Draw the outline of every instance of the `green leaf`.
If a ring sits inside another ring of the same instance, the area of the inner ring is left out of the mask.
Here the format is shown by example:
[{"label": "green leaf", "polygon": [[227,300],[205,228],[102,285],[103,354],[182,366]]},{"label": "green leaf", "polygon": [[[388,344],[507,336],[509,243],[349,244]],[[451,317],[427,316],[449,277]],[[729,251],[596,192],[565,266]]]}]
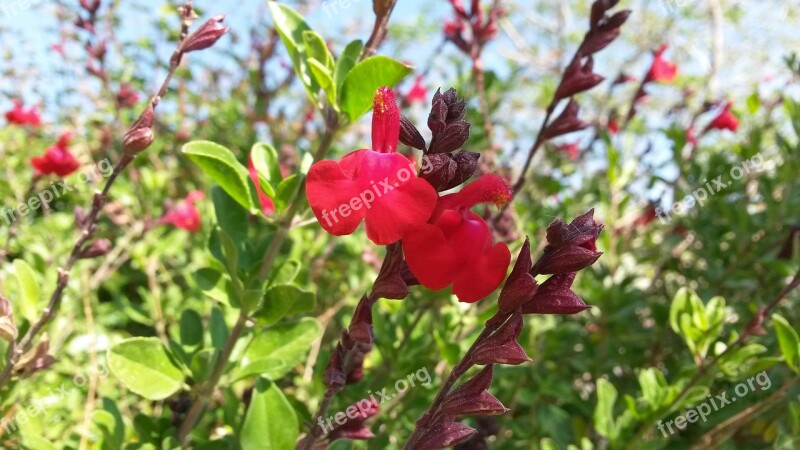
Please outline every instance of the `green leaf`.
[{"label": "green leaf", "polygon": [[411,72],[411,68],[388,57],[379,55],[368,58],[357,64],[347,75],[344,80],[340,97],[340,107],[350,121],[355,122],[371,108],[376,90],[383,86],[393,87]]},{"label": "green leaf", "polygon": [[283,209],[289,204],[299,188],[302,182],[300,175],[294,174],[280,182],[277,189],[275,199],[276,205],[279,209]]},{"label": "green leaf", "polygon": [[800,372],[800,339],[797,332],[789,323],[785,318],[777,314],[773,314],[772,318],[782,353],[788,366],[796,372]]},{"label": "green leaf", "polygon": [[299,433],[299,423],[294,410],[289,402],[277,386],[268,380],[260,378],[256,383],[248,410],[241,430],[240,439],[242,450],[285,449],[291,449],[295,446]]},{"label": "green leaf", "polygon": [[318,338],[322,330],[320,324],[313,318],[304,318],[297,322],[280,324],[264,330],[258,333],[246,351],[241,363],[242,368],[234,378],[239,378],[247,374],[256,374],[253,368],[269,368],[271,369],[260,373],[272,379],[277,379],[285,375],[297,364],[303,361],[314,340]]},{"label": "green leaf", "polygon": [[613,384],[602,378],[597,381],[597,391],[598,401],[594,416],[594,424],[595,428],[599,434],[608,438],[613,442],[617,436],[613,413],[614,405],[617,398],[617,391]]},{"label": "green leaf", "polygon": [[199,383],[205,381],[211,374],[217,355],[217,351],[211,348],[207,348],[200,351],[193,356],[190,364],[190,368],[194,382]]},{"label": "green leaf", "polygon": [[252,213],[257,213],[253,200],[254,193],[248,181],[248,171],[236,159],[232,152],[221,145],[208,141],[193,141],[184,145],[182,151],[185,154],[215,182],[221,186],[228,194],[242,206]]},{"label": "green leaf", "polygon": [[244,242],[247,240],[248,222],[248,212],[219,186],[213,186],[211,190],[211,197],[214,207],[217,224],[223,230],[234,239],[239,242]]},{"label": "green leaf", "polygon": [[272,185],[270,189],[280,183],[283,177],[280,169],[280,165],[277,151],[272,145],[265,143],[257,143],[252,146],[250,154],[254,167],[259,174]]},{"label": "green leaf", "polygon": [[289,284],[271,286],[264,295],[264,300],[260,309],[257,314],[260,324],[267,325],[271,325],[277,322],[282,318],[288,315],[311,311],[315,303],[315,293],[302,290],[296,286]]},{"label": "green leaf", "polygon": [[36,273],[23,259],[15,259],[13,262],[15,273],[19,288],[19,310],[23,317],[32,322],[37,317],[38,311],[37,307],[40,299],[40,287]]},{"label": "green leaf", "polygon": [[308,55],[304,38],[304,32],[313,32],[298,12],[286,5],[273,1],[268,1],[267,3],[273,17],[276,29],[291,58],[295,72],[311,98],[317,104],[317,94],[320,88],[312,75],[307,61]]},{"label": "green leaf", "polygon": [[210,326],[212,345],[216,349],[221,351],[230,333],[226,323],[222,311],[216,307],[212,309],[210,317]]},{"label": "green leaf", "polygon": [[299,261],[295,260],[287,260],[277,268],[273,270],[273,273],[269,281],[269,285],[282,284],[287,284],[293,281],[299,273],[301,265]]},{"label": "green leaf", "polygon": [[333,80],[331,71],[316,59],[312,58],[308,60],[309,66],[312,73],[317,82],[326,94],[329,103],[334,106],[334,108],[338,110],[337,92],[335,90],[335,86]]},{"label": "green leaf", "polygon": [[150,400],[163,400],[178,391],[183,385],[183,373],[174,363],[159,339],[155,338],[131,338],[114,345],[109,349],[107,358],[110,371],[131,391]]},{"label": "green leaf", "polygon": [[336,93],[341,92],[344,81],[346,77],[353,68],[357,64],[363,49],[363,42],[360,40],[355,40],[348,44],[340,55],[336,63],[334,74],[335,89]]},{"label": "green leaf", "polygon": [[302,32],[303,41],[305,45],[306,51],[309,59],[313,59],[322,64],[322,66],[330,71],[334,68],[334,59],[330,52],[324,39],[317,33],[311,30],[307,30]]},{"label": "green leaf", "polygon": [[180,341],[183,346],[192,347],[197,347],[202,346],[203,340],[203,323],[200,314],[194,310],[190,309],[185,309],[181,315],[180,322]]}]

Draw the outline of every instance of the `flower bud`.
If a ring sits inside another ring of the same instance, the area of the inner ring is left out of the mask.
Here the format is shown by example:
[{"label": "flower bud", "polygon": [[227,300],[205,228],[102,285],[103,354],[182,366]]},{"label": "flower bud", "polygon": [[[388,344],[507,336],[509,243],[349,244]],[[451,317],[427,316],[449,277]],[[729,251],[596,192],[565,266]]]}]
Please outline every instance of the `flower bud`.
[{"label": "flower bud", "polygon": [[225,15],[217,15],[207,21],[185,39],[181,45],[181,52],[184,53],[206,49],[212,46],[226,33],[231,29],[222,25]]},{"label": "flower bud", "polygon": [[503,311],[511,312],[530,300],[537,291],[538,286],[534,278],[530,273],[532,265],[529,240],[526,238],[513,269],[506,281],[501,291],[498,302],[499,308]]},{"label": "flower bud", "polygon": [[443,416],[438,421],[430,425],[420,439],[415,447],[419,449],[434,450],[447,448],[461,443],[467,440],[478,432],[469,426],[453,421],[452,417]]},{"label": "flower bud", "polygon": [[133,156],[146,149],[154,142],[155,137],[152,128],[154,121],[154,114],[152,104],[147,106],[147,108],[132,126],[123,138],[123,152],[128,156]]},{"label": "flower bud", "polygon": [[88,246],[81,251],[79,258],[84,259],[89,259],[97,257],[104,255],[110,251],[112,247],[111,241],[107,239],[100,239],[93,242]]},{"label": "flower bud", "polygon": [[404,116],[400,116],[400,131],[399,140],[404,144],[423,151],[426,149],[426,144],[424,139],[418,130],[408,118]]},{"label": "flower bud", "polygon": [[570,101],[559,116],[550,124],[546,128],[543,133],[543,140],[548,140],[555,137],[587,128],[589,124],[583,121],[578,117],[579,109],[579,105],[574,99],[570,99]]}]

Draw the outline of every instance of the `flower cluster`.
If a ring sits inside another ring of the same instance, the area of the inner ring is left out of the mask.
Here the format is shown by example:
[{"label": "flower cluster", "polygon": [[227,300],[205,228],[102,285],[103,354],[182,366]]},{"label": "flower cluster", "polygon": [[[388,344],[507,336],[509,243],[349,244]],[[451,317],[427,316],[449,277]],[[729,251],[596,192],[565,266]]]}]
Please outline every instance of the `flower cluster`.
[{"label": "flower cluster", "polygon": [[[307,181],[307,194],[310,205],[323,228],[335,235],[351,234],[364,220],[368,237],[378,245],[387,245],[401,241],[408,268],[419,283],[431,289],[438,290],[452,285],[454,294],[463,302],[475,302],[489,295],[502,282],[510,261],[510,252],[504,243],[495,244],[489,227],[482,217],[471,211],[472,206],[484,203],[502,205],[509,201],[512,193],[506,182],[497,175],[488,174],[467,185],[459,192],[439,197],[436,193],[457,187],[470,178],[477,168],[478,154],[459,150],[468,139],[470,124],[465,121],[466,102],[459,99],[454,89],[434,94],[428,122],[433,137],[428,145],[414,125],[400,114],[391,88],[380,88],[375,96],[372,132],[372,149],[362,149],[348,154],[339,161],[321,161],[311,166]],[[418,176],[412,169],[414,165],[408,158],[396,152],[399,142],[423,151],[426,170]]]},{"label": "flower cluster", "polygon": [[[480,4],[480,0],[472,0],[468,12],[462,0],[448,0],[453,8],[455,16],[452,20],[445,20],[444,25],[444,34],[446,39],[452,42],[466,54],[470,54],[473,48],[480,48],[497,35],[498,30],[497,21],[504,14],[504,10],[498,6],[498,2],[494,2],[487,15],[483,10]],[[469,38],[465,33],[468,24],[472,33]]]},{"label": "flower cluster", "polygon": [[18,100],[14,100],[12,109],[5,113],[5,117],[8,123],[15,125],[22,126],[39,127],[42,123],[40,114],[37,108],[32,106],[27,108],[24,107],[22,101]]},{"label": "flower cluster", "polygon": [[80,163],[68,149],[71,140],[74,135],[70,132],[63,132],[55,145],[49,148],[43,156],[35,157],[31,159],[31,163],[37,175],[47,175],[54,174],[60,177],[65,177],[73,173],[80,167]]}]

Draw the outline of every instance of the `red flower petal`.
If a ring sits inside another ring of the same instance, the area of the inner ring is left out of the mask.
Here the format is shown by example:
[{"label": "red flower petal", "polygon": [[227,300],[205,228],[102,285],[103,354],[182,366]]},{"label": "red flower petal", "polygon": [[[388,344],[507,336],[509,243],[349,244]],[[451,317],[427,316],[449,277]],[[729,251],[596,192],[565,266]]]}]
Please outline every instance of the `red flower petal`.
[{"label": "red flower petal", "polygon": [[412,164],[402,155],[395,153],[379,153],[364,149],[350,153],[339,161],[322,161],[312,166],[307,178],[307,196],[313,212],[325,230],[334,235],[344,235],[352,233],[358,226],[362,219],[366,220],[367,235],[376,244],[387,245],[398,241],[408,232],[428,220],[437,200],[436,191],[426,182],[417,178]]}]

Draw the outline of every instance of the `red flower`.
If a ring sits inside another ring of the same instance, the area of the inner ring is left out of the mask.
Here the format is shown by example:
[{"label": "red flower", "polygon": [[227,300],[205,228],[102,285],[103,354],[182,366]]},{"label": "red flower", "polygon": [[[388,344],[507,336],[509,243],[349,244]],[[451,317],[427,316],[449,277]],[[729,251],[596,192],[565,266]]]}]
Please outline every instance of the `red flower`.
[{"label": "red flower", "polygon": [[170,208],[158,222],[162,224],[170,224],[178,228],[186,230],[190,232],[196,232],[200,229],[201,221],[200,214],[195,205],[196,202],[204,198],[204,193],[200,191],[192,191],[187,195],[185,199]]},{"label": "red flower", "polygon": [[616,118],[611,118],[613,119],[610,119],[607,125],[607,129],[613,134],[615,134],[619,132],[620,131],[620,127],[618,122]]},{"label": "red flower", "polygon": [[436,205],[437,194],[430,184],[416,176],[413,163],[396,151],[399,139],[400,117],[394,94],[390,88],[384,87],[378,90],[375,97],[372,127],[372,149],[362,149],[349,153],[339,161],[325,160],[314,164],[309,171],[307,181],[307,197],[312,210],[323,228],[333,235],[345,235],[353,233],[363,219],[366,224],[367,236],[376,244],[387,245],[398,241],[409,231],[427,221]]},{"label": "red flower", "polygon": [[28,126],[39,127],[41,124],[41,118],[38,110],[34,107],[24,108],[22,102],[18,100],[14,100],[13,104],[14,104],[13,108],[5,113],[6,120],[11,124],[22,126]]},{"label": "red flower", "polygon": [[738,120],[731,111],[732,103],[728,101],[721,112],[716,116],[708,126],[707,129],[723,130],[727,129],[733,132],[737,131],[739,123]]},{"label": "red flower", "polygon": [[658,83],[668,83],[673,82],[677,74],[677,66],[664,58],[663,55],[667,48],[667,44],[662,44],[654,53],[654,58],[646,78],[646,82],[652,81]]},{"label": "red flower", "polygon": [[129,108],[135,106],[139,99],[138,93],[127,83],[123,83],[120,87],[116,97],[120,108]]},{"label": "red flower", "polygon": [[579,155],[580,151],[580,147],[575,143],[571,143],[567,144],[564,144],[558,147],[558,150],[563,152],[567,154],[571,160],[576,160]]},{"label": "red flower", "polygon": [[265,215],[271,215],[275,210],[275,205],[271,198],[264,193],[260,184],[258,174],[256,169],[253,163],[251,158],[249,161],[248,167],[249,175],[256,188],[258,194],[259,200],[262,210]]},{"label": "red flower", "polygon": [[422,83],[423,75],[418,75],[416,78],[414,83],[409,91],[406,95],[406,102],[410,103],[419,102],[425,102],[427,98],[427,93],[426,89]]},{"label": "red flower", "polygon": [[431,289],[438,290],[453,284],[453,293],[463,302],[475,302],[489,295],[504,279],[510,260],[509,248],[503,243],[494,244],[490,229],[482,218],[469,209],[473,206],[480,203],[504,204],[511,198],[511,192],[505,181],[497,175],[489,174],[481,177],[457,193],[441,197],[429,223],[417,226],[403,238],[403,248],[409,268],[420,283]]},{"label": "red flower", "polygon": [[31,158],[31,163],[37,174],[42,175],[56,174],[61,177],[68,176],[79,168],[80,164],[74,156],[69,152],[68,147],[73,134],[69,132],[64,132],[60,137],[57,143],[52,147],[47,150],[43,156]]}]

